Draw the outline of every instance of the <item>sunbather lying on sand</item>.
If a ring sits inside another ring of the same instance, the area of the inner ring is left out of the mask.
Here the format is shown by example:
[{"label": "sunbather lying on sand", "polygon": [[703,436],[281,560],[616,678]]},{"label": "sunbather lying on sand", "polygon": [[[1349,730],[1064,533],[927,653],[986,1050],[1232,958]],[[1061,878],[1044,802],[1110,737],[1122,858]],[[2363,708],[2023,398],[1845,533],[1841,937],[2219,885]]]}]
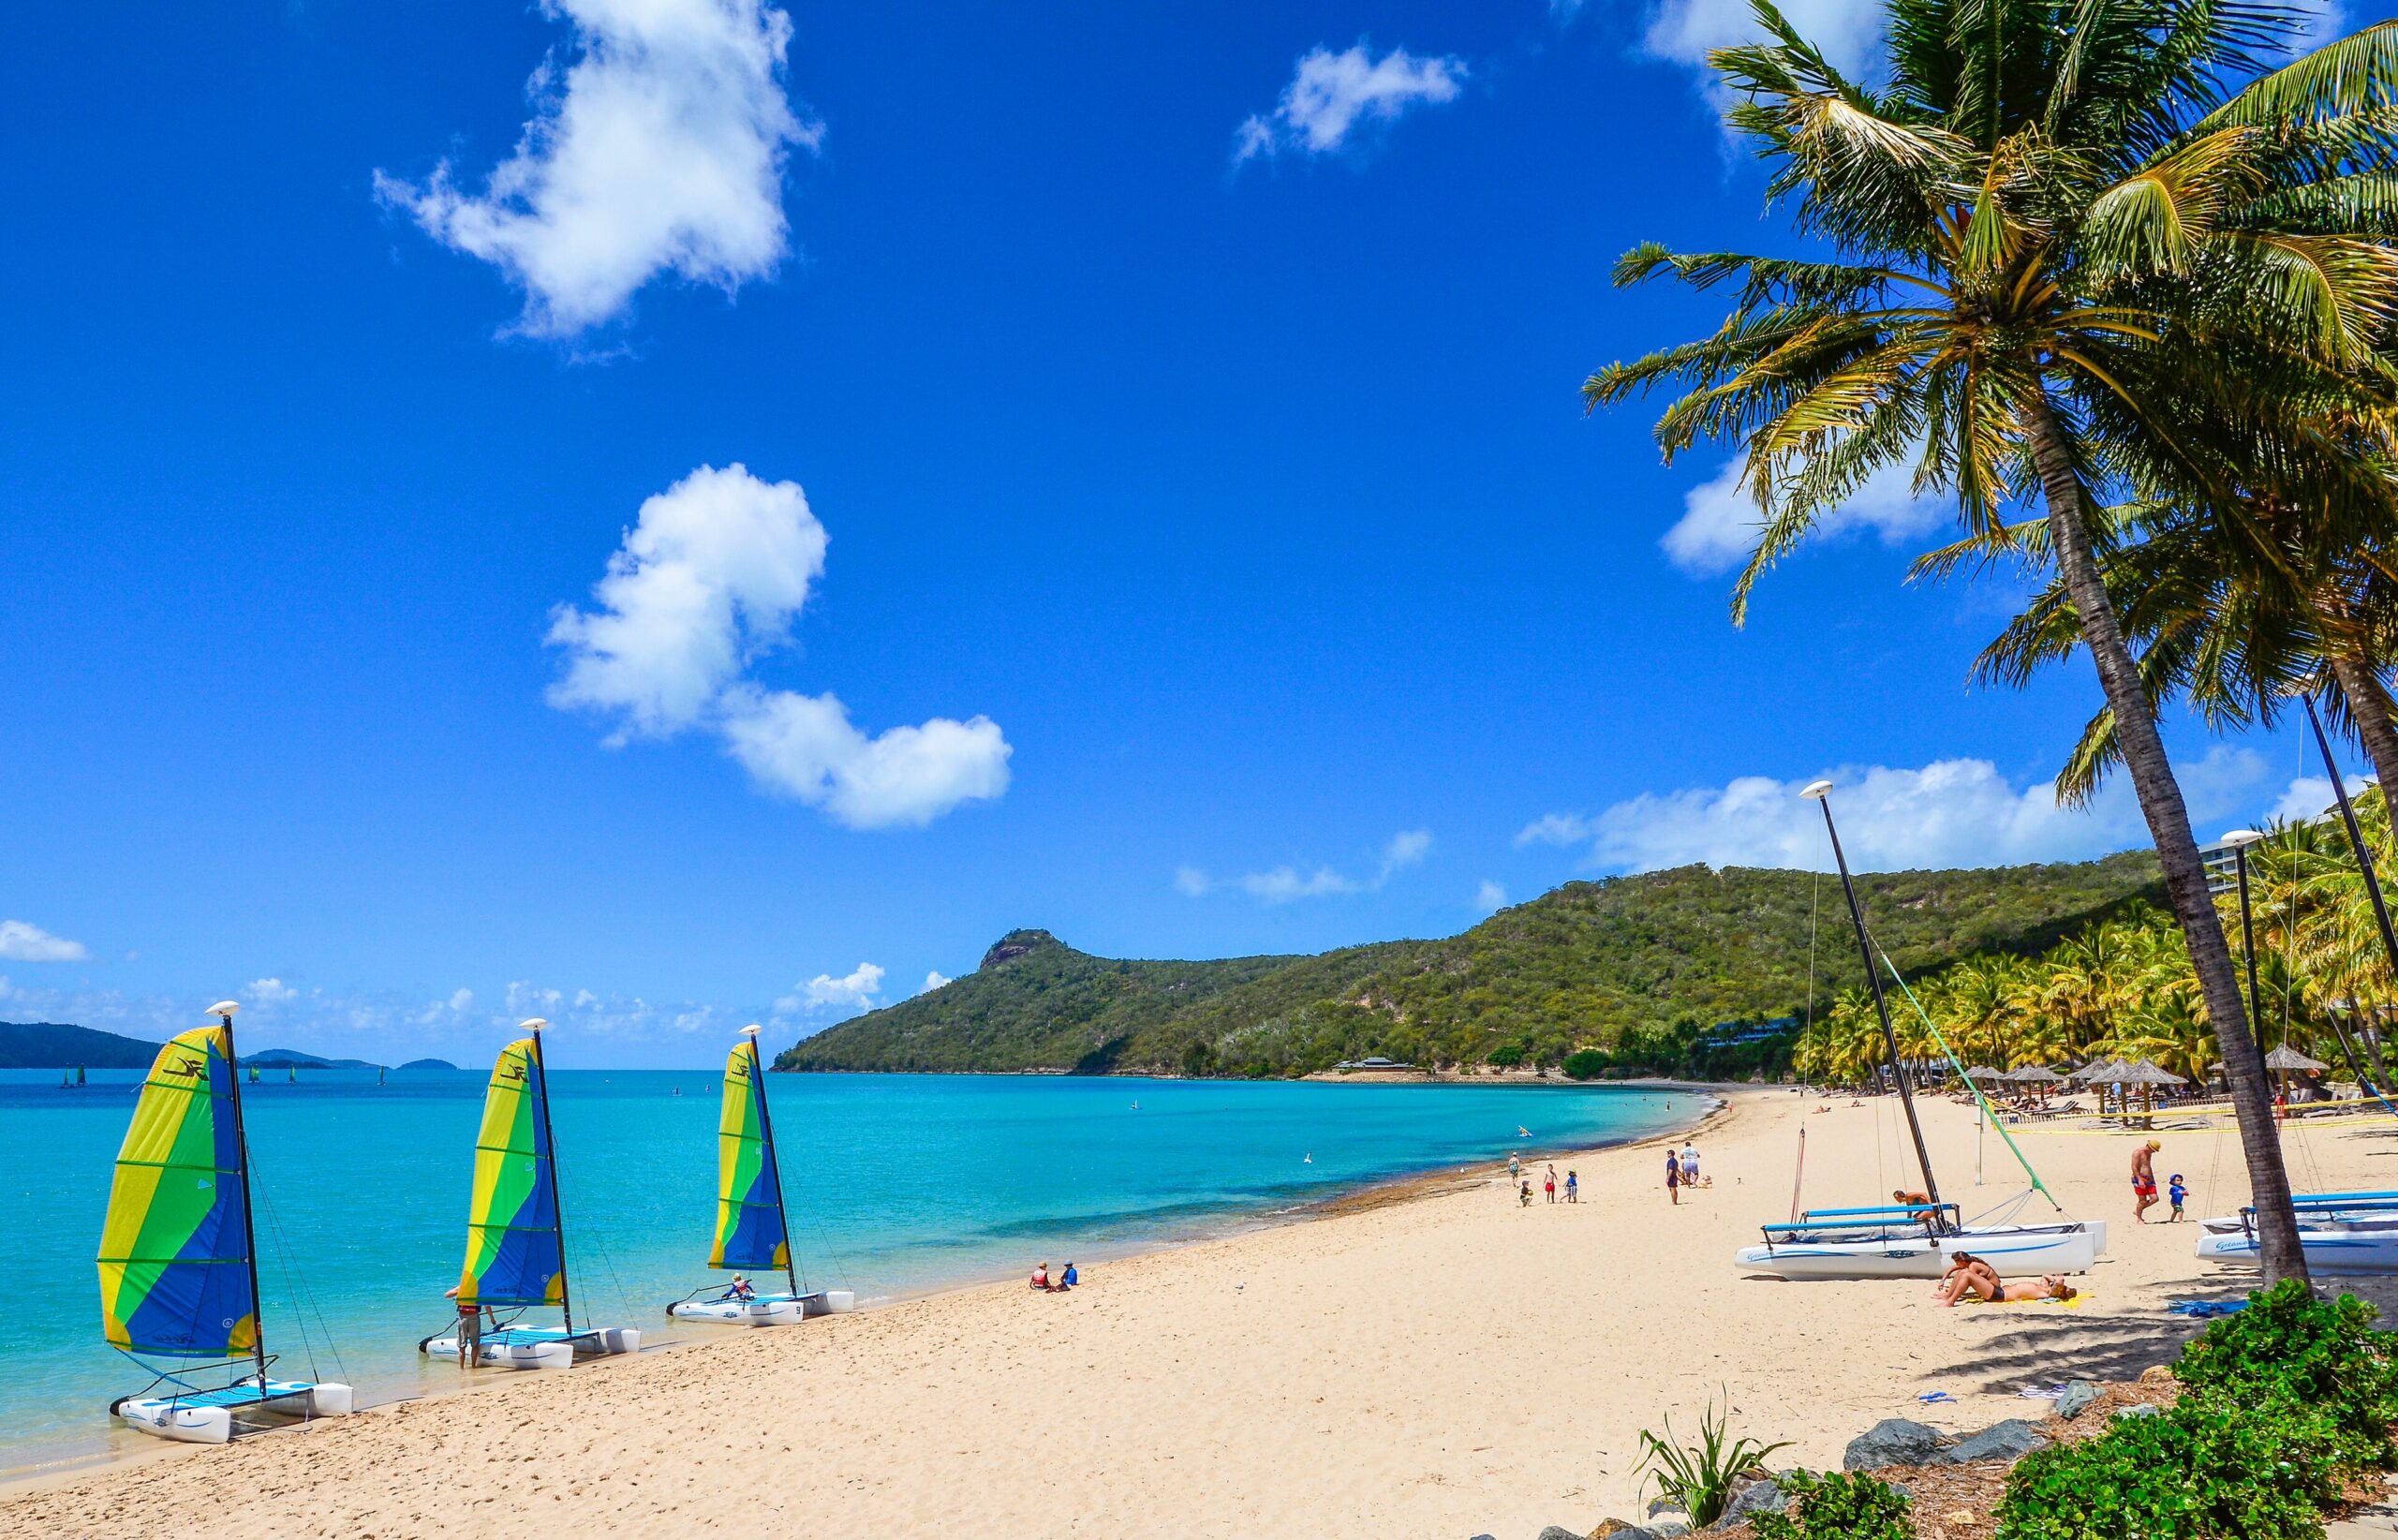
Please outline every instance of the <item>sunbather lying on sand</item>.
[{"label": "sunbather lying on sand", "polygon": [[2006,1286],[1988,1264],[1965,1253],[1955,1253],[1951,1259],[1951,1269],[1936,1295],[1944,1307],[1952,1306],[1968,1297],[1994,1304],[2043,1299],[2072,1300],[2079,1292],[2065,1282],[2062,1275],[2045,1275],[2035,1283],[2021,1282]]}]

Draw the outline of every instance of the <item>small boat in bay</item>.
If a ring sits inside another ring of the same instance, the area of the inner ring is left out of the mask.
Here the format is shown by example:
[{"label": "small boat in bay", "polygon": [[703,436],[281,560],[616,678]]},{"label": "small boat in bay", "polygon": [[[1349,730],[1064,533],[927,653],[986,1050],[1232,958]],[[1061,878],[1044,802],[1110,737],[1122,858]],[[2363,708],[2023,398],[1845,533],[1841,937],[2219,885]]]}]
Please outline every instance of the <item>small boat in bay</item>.
[{"label": "small boat in bay", "polygon": [[[260,1319],[246,1142],[232,1022],[238,1005],[228,1000],[210,1008],[219,1025],[185,1031],[162,1046],[142,1086],[115,1168],[97,1260],[105,1337],[110,1345],[158,1375],[147,1390],[111,1401],[109,1411],[130,1428],[163,1439],[197,1443],[226,1443],[247,1414],[303,1418],[345,1415],[353,1409],[348,1385],[274,1378]],[[248,1369],[224,1384],[194,1385],[203,1369],[233,1370]],[[200,1367],[159,1372],[145,1357],[196,1361]]]},{"label": "small boat in bay", "polygon": [[717,1224],[708,1266],[721,1270],[783,1272],[788,1292],[769,1294],[707,1284],[666,1307],[669,1319],[746,1326],[786,1325],[812,1315],[843,1312],[854,1308],[854,1294],[845,1290],[804,1292],[797,1278],[789,1236],[788,1215],[765,1089],[764,1071],[755,1043],[761,1029],[755,1024],[743,1029],[744,1043],[731,1050],[726,1066],[718,1131],[719,1183]]},{"label": "small boat in bay", "polygon": [[[579,1357],[638,1352],[641,1333],[626,1326],[575,1326],[569,1278],[541,1038],[546,1022],[536,1017],[521,1024],[528,1035],[504,1047],[495,1062],[477,1141],[465,1265],[455,1294],[461,1319],[476,1325],[420,1340],[419,1350],[429,1357],[456,1359],[465,1367],[522,1369],[564,1368]],[[563,1324],[557,1326],[519,1325],[526,1310],[557,1309]]]}]

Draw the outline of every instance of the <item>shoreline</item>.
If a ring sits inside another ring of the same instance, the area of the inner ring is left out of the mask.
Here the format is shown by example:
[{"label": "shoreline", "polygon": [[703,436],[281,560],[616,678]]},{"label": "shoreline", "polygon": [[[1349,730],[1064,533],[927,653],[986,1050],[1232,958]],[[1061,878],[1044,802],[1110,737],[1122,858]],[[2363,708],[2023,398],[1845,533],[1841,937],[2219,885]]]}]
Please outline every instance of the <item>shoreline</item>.
[{"label": "shoreline", "polygon": [[[1258,1234],[1408,1204],[1481,1184],[1505,1169],[1503,1158],[1453,1168],[1444,1164],[1365,1179],[1295,1204],[1225,1211],[1183,1229],[1118,1245],[1099,1241],[1081,1246],[1079,1253],[1100,1266],[1113,1266],[1238,1240]],[[1530,1147],[1518,1152],[1526,1163],[1680,1140],[1731,1118],[1735,1093],[1776,1088],[1676,1081],[1565,1082],[1562,1088],[1687,1092],[1703,1103],[1692,1118],[1653,1133],[1582,1143]],[[189,1455],[191,1446],[143,1438],[128,1444],[0,1468],[0,1505],[17,1496],[97,1474]],[[494,1372],[462,1378],[458,1383],[358,1401],[355,1416],[403,1406],[461,1399],[550,1377]],[[875,1295],[851,1314],[865,1315],[1016,1285],[1012,1272],[956,1277],[929,1286]],[[684,1335],[645,1344],[634,1358],[644,1361],[738,1340],[745,1333],[686,1326]],[[305,1435],[313,1425],[297,1424],[244,1434],[237,1442],[243,1445]],[[598,1360],[558,1373],[582,1374],[611,1360]],[[1123,1075],[1107,1078],[1191,1078]],[[807,1330],[811,1323],[785,1329]],[[112,1438],[126,1431],[111,1427]]]},{"label": "shoreline", "polygon": [[[2236,1297],[2246,1278],[2197,1265],[2194,1223],[2132,1225],[2125,1172],[2140,1132],[2038,1128],[2013,1131],[2069,1213],[2114,1223],[2077,1305],[1942,1309],[1923,1280],[1784,1283],[1742,1275],[1730,1256],[1788,1207],[1802,1133],[1807,1203],[1862,1202],[1912,1166],[1913,1153],[1890,1099],[1826,1109],[1785,1088],[1714,1088],[1690,1121],[1596,1150],[1539,1149],[1579,1169],[1580,1205],[1518,1204],[1497,1162],[1366,1185],[1240,1230],[1092,1266],[1071,1296],[1028,1295],[1019,1281],[979,1282],[777,1331],[750,1332],[422,1399],[215,1449],[168,1450],[175,1479],[158,1482],[145,1457],[0,1489],[0,1534],[55,1534],[172,1526],[214,1536],[329,1534],[511,1536],[565,1525],[629,1537],[682,1535],[716,1525],[874,1540],[970,1524],[1136,1540],[1306,1533],[1315,1540],[1590,1529],[1643,1512],[1640,1434],[1666,1426],[1687,1435],[1711,1406],[1741,1435],[1790,1444],[1774,1463],[1837,1469],[1846,1442],[1884,1417],[1907,1416],[1959,1433],[2036,1412],[2021,1391],[2075,1377],[2121,1382],[2171,1357],[2202,1325],[2166,1313],[2169,1300]],[[2160,1130],[2169,1168],[2188,1174],[2196,1217],[2237,1208],[2246,1181],[2236,1132]],[[2011,1163],[1976,1179],[1973,1110],[1934,1099],[1921,1106],[1934,1166],[1965,1202],[2001,1202],[2022,1183]],[[2331,1181],[2364,1180],[2387,1157],[2385,1127],[2286,1129],[2293,1161]],[[1657,1140],[1697,1137],[1712,1185],[1667,1198],[1650,1165]],[[2398,1303],[2398,1279],[2342,1282],[2386,1308]]]}]

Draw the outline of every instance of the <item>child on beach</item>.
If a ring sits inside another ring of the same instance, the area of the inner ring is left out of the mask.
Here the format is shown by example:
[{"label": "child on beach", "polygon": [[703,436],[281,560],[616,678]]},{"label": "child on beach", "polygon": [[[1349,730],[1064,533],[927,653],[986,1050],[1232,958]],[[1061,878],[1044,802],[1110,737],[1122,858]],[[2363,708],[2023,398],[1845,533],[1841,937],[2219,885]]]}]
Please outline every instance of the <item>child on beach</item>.
[{"label": "child on beach", "polygon": [[1553,1205],[1557,1200],[1557,1177],[1553,1164],[1547,1167],[1545,1177],[1544,1187],[1547,1203]]},{"label": "child on beach", "polygon": [[1532,1197],[1532,1190],[1529,1178],[1525,1178],[1520,1181],[1519,1201],[1519,1207],[1529,1207]]},{"label": "child on beach", "polygon": [[1577,1174],[1570,1168],[1566,1175],[1564,1187],[1565,1200],[1568,1204],[1577,1204]]},{"label": "child on beach", "polygon": [[2169,1179],[2169,1195],[2170,1206],[2170,1213],[2168,1223],[2179,1222],[2183,1218],[2183,1207],[2188,1192],[2182,1174],[2173,1174]]}]

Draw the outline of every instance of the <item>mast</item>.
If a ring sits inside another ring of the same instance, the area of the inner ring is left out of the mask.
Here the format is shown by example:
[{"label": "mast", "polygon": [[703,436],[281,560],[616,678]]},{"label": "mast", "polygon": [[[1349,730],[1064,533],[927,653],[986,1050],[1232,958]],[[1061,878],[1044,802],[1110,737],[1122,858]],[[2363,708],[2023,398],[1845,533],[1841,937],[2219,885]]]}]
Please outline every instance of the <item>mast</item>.
[{"label": "mast", "polygon": [[1831,781],[1818,780],[1804,788],[1801,794],[1820,802],[1847,901],[1896,1083],[1925,1183],[1925,1192],[1935,1212],[1941,1199],[1912,1097],[1907,1074],[1895,1039],[1879,970],[1828,804]]},{"label": "mast", "polygon": [[263,1304],[259,1290],[250,1173],[250,1161],[243,1115],[240,1065],[234,1044],[233,1018],[239,1004],[229,1000],[212,1006],[209,1013],[218,1016],[224,1029],[236,1143],[241,1161],[244,1255],[253,1305],[254,1350],[256,1370],[261,1390],[267,1382],[267,1359],[263,1340]]},{"label": "mast", "polygon": [[761,1058],[757,1046],[757,1037],[762,1028],[753,1024],[743,1029],[751,1060],[752,1081],[758,1103],[766,1161],[775,1179],[779,1221],[784,1233],[787,1281],[794,1299],[801,1294],[795,1269],[795,1249],[792,1245],[783,1179],[779,1169],[778,1155],[773,1133]]},{"label": "mast", "polygon": [[564,1236],[564,1209],[562,1185],[559,1181],[555,1136],[551,1126],[545,1057],[541,1044],[541,1031],[548,1024],[542,1018],[530,1018],[520,1025],[529,1031],[534,1047],[533,1058],[540,1109],[543,1141],[548,1149],[551,1166],[554,1211],[559,1245],[561,1305],[565,1327],[569,1335],[572,1333],[570,1296]]}]

